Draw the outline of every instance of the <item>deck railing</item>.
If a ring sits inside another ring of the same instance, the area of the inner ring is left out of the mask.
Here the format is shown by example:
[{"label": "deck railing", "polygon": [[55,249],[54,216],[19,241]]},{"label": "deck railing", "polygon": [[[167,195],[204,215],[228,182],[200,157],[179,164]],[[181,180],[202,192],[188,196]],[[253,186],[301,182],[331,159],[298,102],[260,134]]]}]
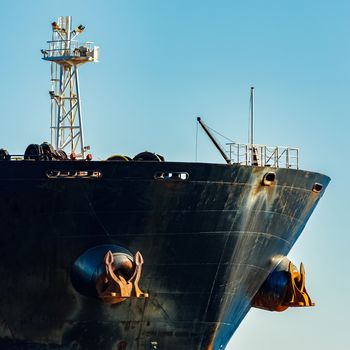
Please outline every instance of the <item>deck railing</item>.
[{"label": "deck railing", "polygon": [[276,146],[277,147],[272,147],[264,145],[257,145],[234,143],[227,143],[229,156],[232,162],[244,165],[265,166],[290,168],[299,169],[299,148]]}]

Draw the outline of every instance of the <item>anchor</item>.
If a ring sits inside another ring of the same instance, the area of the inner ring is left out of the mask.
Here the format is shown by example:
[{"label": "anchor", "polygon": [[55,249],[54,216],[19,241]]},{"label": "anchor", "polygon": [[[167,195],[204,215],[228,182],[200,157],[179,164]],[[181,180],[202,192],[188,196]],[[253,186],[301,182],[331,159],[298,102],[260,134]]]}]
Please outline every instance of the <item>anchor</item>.
[{"label": "anchor", "polygon": [[141,276],[142,266],[144,262],[142,255],[139,251],[136,253],[134,259],[135,263],[128,257],[127,261],[123,262],[121,267],[126,270],[130,270],[134,268],[133,274],[129,277],[124,273],[121,268],[116,268],[115,264],[115,258],[111,250],[109,250],[104,257],[105,269],[105,275],[100,278],[96,284],[96,288],[98,296],[103,302],[110,304],[116,304],[133,297],[140,298],[147,298],[149,297],[148,293],[142,292],[139,286],[139,281]]}]

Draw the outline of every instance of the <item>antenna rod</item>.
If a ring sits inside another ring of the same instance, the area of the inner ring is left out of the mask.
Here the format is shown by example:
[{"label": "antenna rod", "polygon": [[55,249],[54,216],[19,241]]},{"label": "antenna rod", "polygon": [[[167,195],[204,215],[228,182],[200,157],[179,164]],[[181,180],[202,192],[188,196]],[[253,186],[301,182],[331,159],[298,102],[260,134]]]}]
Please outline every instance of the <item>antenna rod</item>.
[{"label": "antenna rod", "polygon": [[254,144],[254,87],[252,86],[250,90],[251,90],[250,93],[250,141],[252,148]]},{"label": "antenna rod", "polygon": [[231,164],[231,160],[227,155],[225,151],[219,144],[204,123],[202,122],[200,117],[197,117],[197,120],[210,139],[218,150],[227,163],[227,164]]}]

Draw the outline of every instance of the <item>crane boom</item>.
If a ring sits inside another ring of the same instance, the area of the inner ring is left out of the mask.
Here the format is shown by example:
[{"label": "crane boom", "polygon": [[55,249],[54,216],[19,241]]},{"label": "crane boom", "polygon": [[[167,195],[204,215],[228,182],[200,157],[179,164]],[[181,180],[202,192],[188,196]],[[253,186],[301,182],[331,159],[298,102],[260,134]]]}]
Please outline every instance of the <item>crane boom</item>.
[{"label": "crane boom", "polygon": [[213,143],[214,145],[218,150],[224,159],[227,163],[227,164],[231,164],[231,160],[227,155],[225,151],[220,145],[207,127],[202,121],[200,117],[197,117],[197,120],[209,138]]}]

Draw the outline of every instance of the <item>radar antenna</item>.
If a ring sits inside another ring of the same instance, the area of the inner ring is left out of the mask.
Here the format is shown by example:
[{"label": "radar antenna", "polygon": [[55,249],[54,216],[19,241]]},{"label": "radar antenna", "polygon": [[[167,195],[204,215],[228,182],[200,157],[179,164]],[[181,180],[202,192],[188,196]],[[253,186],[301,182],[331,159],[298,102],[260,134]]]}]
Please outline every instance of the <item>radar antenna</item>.
[{"label": "radar antenna", "polygon": [[85,159],[85,151],[91,148],[84,145],[83,122],[83,118],[81,104],[79,82],[78,67],[84,63],[93,62],[98,62],[99,51],[99,47],[93,45],[92,41],[80,44],[74,39],[84,31],[85,27],[81,25],[72,30],[71,27],[71,16],[60,16],[58,21],[51,24],[52,28],[52,40],[48,42],[49,48],[45,50],[41,50],[44,60],[51,62],[51,90],[49,91],[51,99],[51,142],[54,146],[56,150],[65,150],[73,158]]}]

